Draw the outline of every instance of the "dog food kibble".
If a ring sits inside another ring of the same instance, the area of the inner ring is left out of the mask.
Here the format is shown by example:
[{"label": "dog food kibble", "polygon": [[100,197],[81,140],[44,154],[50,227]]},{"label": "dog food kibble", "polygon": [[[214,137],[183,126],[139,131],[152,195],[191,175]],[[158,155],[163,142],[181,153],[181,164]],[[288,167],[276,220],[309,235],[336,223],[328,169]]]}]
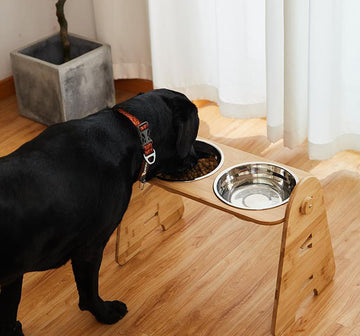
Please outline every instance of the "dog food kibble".
[{"label": "dog food kibble", "polygon": [[164,175],[160,175],[160,178],[161,177],[168,180],[176,180],[180,181],[189,180],[193,180],[197,178],[205,175],[209,173],[215,169],[218,165],[218,162],[215,156],[211,156],[204,158],[200,158],[197,163],[193,168],[186,171],[181,175],[179,176]]}]

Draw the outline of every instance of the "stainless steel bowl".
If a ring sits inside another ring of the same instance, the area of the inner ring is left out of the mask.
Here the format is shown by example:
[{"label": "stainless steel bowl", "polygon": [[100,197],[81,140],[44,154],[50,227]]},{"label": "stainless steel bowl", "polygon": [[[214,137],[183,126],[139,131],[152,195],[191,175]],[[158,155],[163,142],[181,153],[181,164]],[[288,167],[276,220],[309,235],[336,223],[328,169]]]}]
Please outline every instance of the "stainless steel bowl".
[{"label": "stainless steel bowl", "polygon": [[293,173],[281,166],[264,162],[252,162],[234,166],[229,168],[219,174],[214,181],[213,188],[216,195],[220,200],[234,207],[250,210],[263,210],[279,206],[287,202],[293,189],[297,182],[297,178]]},{"label": "stainless steel bowl", "polygon": [[167,177],[160,175],[156,176],[163,180],[169,181],[184,182],[190,182],[198,180],[203,179],[213,174],[219,170],[222,165],[224,161],[224,156],[222,151],[219,147],[207,140],[197,138],[194,144],[194,148],[199,157],[200,158],[209,157],[210,155],[215,157],[218,163],[217,167],[213,170],[207,174],[201,176],[191,180],[187,180],[183,179]]}]

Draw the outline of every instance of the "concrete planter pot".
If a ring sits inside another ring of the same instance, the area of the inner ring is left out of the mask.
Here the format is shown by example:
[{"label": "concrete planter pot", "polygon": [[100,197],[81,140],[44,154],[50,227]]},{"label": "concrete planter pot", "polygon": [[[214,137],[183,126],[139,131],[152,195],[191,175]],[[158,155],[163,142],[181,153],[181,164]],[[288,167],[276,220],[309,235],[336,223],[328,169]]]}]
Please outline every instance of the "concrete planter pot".
[{"label": "concrete planter pot", "polygon": [[112,66],[111,51],[110,46],[93,41],[71,34],[69,37],[71,45],[71,60],[62,64],[62,48],[60,42],[59,34],[56,34],[10,53],[19,111],[21,115],[48,125],[72,119],[80,118],[96,112],[101,109],[115,104],[115,95]]}]

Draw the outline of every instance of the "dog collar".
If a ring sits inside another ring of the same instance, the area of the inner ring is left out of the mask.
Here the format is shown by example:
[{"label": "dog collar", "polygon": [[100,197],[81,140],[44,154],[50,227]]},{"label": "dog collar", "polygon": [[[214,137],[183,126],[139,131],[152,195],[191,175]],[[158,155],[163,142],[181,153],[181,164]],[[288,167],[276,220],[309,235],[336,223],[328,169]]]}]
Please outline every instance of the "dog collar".
[{"label": "dog collar", "polygon": [[142,188],[146,180],[146,175],[148,171],[150,165],[154,164],[156,159],[156,153],[153,147],[153,142],[150,136],[150,132],[149,125],[147,121],[141,122],[136,117],[122,109],[118,108],[117,111],[128,118],[133,124],[136,128],[138,132],[143,149],[143,155],[144,161],[143,159],[142,165],[139,176],[140,185]]}]

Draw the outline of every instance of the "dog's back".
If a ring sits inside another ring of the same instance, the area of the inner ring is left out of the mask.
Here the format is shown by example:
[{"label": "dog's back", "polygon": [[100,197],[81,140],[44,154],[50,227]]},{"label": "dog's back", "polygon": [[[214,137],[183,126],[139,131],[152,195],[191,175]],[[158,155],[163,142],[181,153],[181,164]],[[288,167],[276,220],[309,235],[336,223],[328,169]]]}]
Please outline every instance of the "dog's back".
[{"label": "dog's back", "polygon": [[[35,139],[25,144],[11,154],[0,159],[0,266],[0,284],[5,279],[21,273],[59,267],[69,259],[72,251],[78,247],[86,240],[91,244],[91,234],[95,235],[94,239],[99,239],[99,235],[92,231],[105,214],[101,212],[102,207],[100,203],[113,196],[121,203],[120,195],[112,195],[113,190],[118,190],[113,183],[119,184],[123,181],[127,189],[131,183],[131,176],[119,176],[121,171],[125,172],[129,169],[119,169],[119,166],[130,164],[126,146],[116,145],[116,153],[110,153],[114,146],[109,145],[113,136],[108,118],[113,112],[104,111],[84,119],[52,126]],[[117,181],[110,181],[116,177]]]}]

